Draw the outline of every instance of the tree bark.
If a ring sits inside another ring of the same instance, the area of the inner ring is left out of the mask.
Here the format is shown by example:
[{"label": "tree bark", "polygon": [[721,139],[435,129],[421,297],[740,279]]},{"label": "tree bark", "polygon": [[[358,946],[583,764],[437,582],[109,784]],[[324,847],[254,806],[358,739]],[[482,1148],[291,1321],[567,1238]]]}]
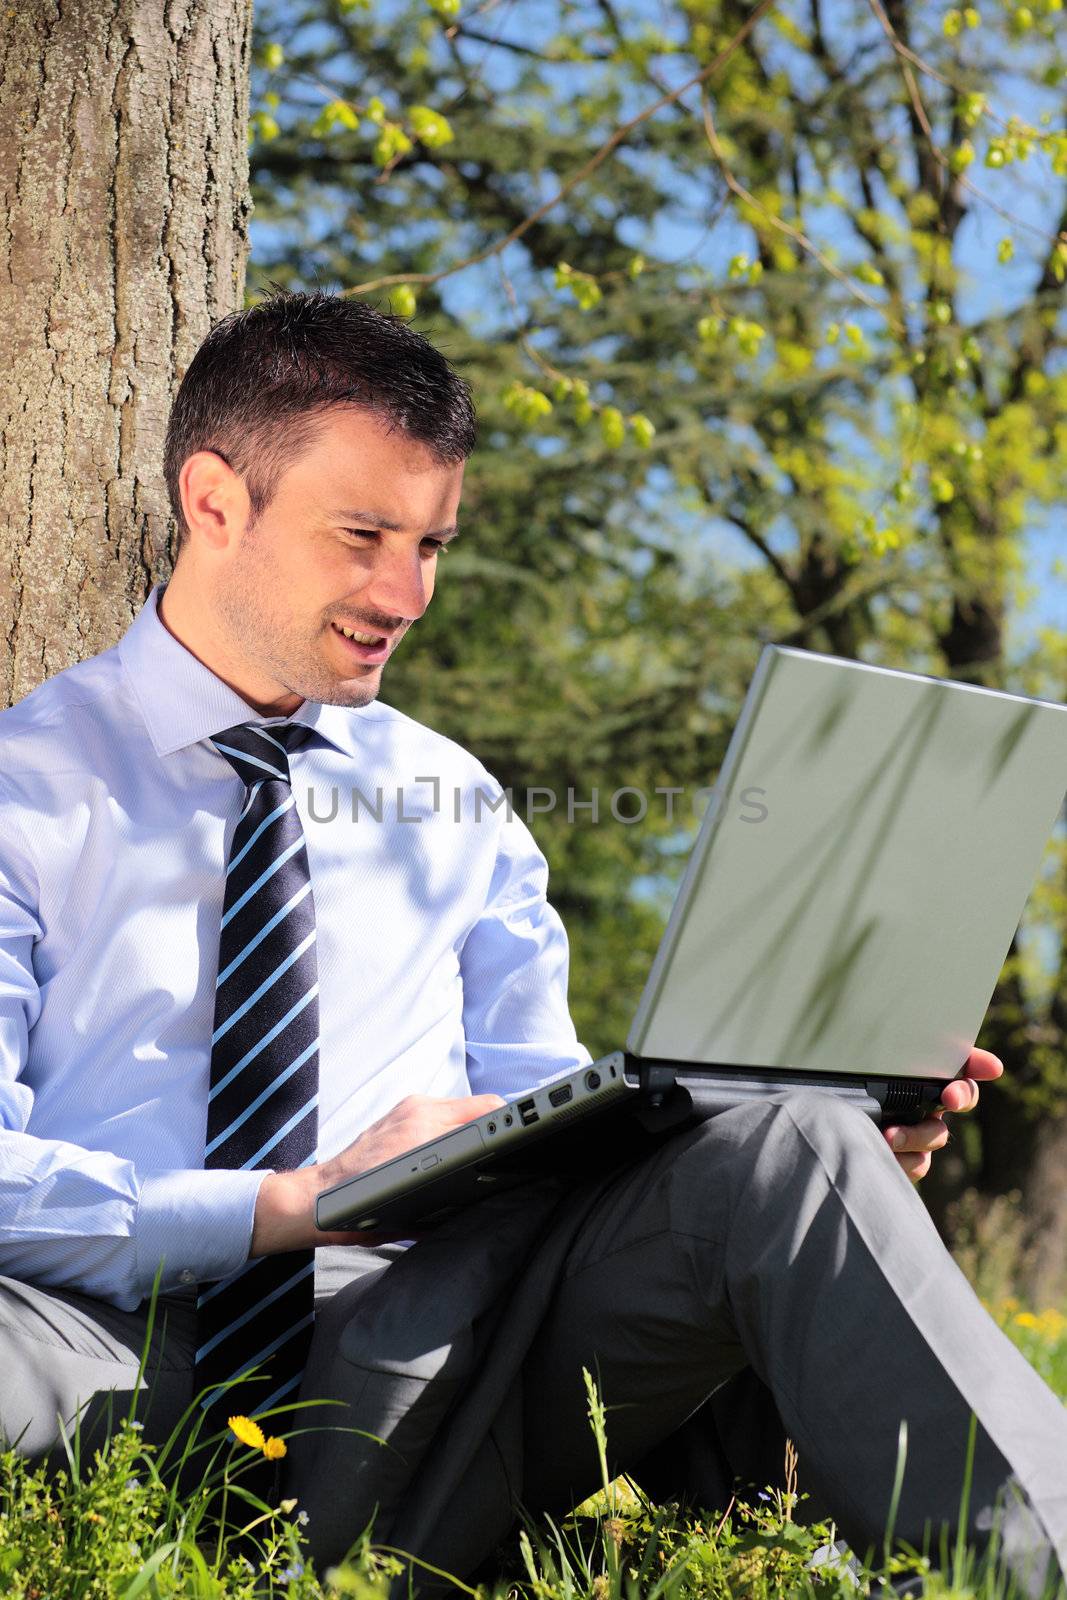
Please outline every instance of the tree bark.
[{"label": "tree bark", "polygon": [[117,642],[151,585],[169,573],[173,527],[162,472],[162,446],[170,402],[193,354],[214,321],[243,304],[249,217],[247,134],[252,0],[178,0],[166,6],[141,0],[22,0],[0,23],[0,332],[4,356],[0,378],[0,629],[8,644],[0,659],[0,705],[15,702],[48,676]]},{"label": "tree bark", "polygon": [[[1019,1191],[1018,1252],[1015,1287],[1036,1306],[1058,1304],[1067,1291],[1067,1115],[1051,1110],[1040,1112],[993,1086],[984,1090],[976,1113],[982,1133],[982,1159],[976,1187],[984,1200]],[[996,592],[955,599],[949,626],[939,641],[951,676],[996,681],[1003,658],[1004,603]],[[1000,1055],[1017,1086],[1029,1088],[1041,1081],[1041,1065],[1031,1058],[1022,991],[1016,979],[1007,981],[1001,976],[981,1036],[982,1044]],[[949,1160],[926,1196],[936,1223],[952,1243],[948,1216],[964,1175],[963,1164]],[[1046,1024],[1060,1041],[1067,1037],[1067,996],[1057,989]]]}]

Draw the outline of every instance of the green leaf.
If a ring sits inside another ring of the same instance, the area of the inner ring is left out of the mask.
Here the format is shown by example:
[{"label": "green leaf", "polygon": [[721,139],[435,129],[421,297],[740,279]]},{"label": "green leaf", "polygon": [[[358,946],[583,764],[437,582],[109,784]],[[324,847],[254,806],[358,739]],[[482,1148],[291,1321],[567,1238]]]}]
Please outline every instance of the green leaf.
[{"label": "green leaf", "polygon": [[398,123],[387,121],[382,127],[381,132],[373,147],[374,161],[381,166],[385,166],[395,158],[412,150],[413,143]]},{"label": "green leaf", "polygon": [[601,434],[605,444],[612,448],[618,448],[623,444],[625,437],[625,422],[621,411],[613,406],[605,406],[601,412],[600,419]]},{"label": "green leaf", "polygon": [[429,148],[437,148],[454,141],[454,134],[450,124],[444,115],[425,105],[417,105],[410,108],[408,115],[408,120],[418,140]]},{"label": "green leaf", "polygon": [[532,426],[552,413],[554,408],[551,399],[541,391],[526,385],[515,379],[503,395],[503,402],[506,408],[515,414],[524,424]]},{"label": "green leaf", "polygon": [[966,127],[973,128],[977,123],[986,110],[986,97],[980,93],[973,92],[964,95],[958,104],[960,118]]},{"label": "green leaf", "polygon": [[312,126],[312,134],[318,137],[325,137],[339,124],[352,132],[359,129],[359,117],[355,110],[346,100],[334,99],[324,105]]},{"label": "green leaf", "polygon": [[590,310],[602,301],[602,292],[596,280],[589,274],[578,271],[562,260],[556,266],[554,278],[556,287],[570,289],[581,311]]},{"label": "green leaf", "polygon": [[126,1589],[122,1593],[117,1600],[136,1600],[136,1597],[144,1593],[154,1578],[155,1574],[162,1566],[180,1547],[177,1541],[170,1541],[157,1549],[147,1560],[141,1570]]},{"label": "green leaf", "polygon": [[414,290],[406,284],[392,286],[389,295],[390,310],[393,314],[405,318],[410,318],[415,314],[417,301]]},{"label": "green leaf", "polygon": [[734,337],[742,354],[747,357],[755,357],[759,352],[761,344],[766,335],[766,329],[757,322],[741,317],[732,317],[728,324],[728,330]]},{"label": "green leaf", "polygon": [[249,120],[248,135],[249,144],[257,138],[267,142],[279,136],[280,130],[278,123],[268,112],[257,110],[251,116]]}]

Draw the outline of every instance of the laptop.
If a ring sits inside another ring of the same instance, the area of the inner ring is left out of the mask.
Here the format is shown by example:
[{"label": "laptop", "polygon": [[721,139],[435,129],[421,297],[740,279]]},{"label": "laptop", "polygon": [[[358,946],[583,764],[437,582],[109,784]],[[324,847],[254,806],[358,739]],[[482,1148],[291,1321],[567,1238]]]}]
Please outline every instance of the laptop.
[{"label": "laptop", "polygon": [[319,1229],[422,1229],[497,1189],[552,1170],[584,1174],[633,1159],[663,1135],[757,1097],[803,1086],[835,1094],[879,1121],[914,1122],[927,1115],[971,1051],[1067,791],[1067,706],[769,644],[761,655],[623,1048],[515,1097],[509,1104],[320,1194],[315,1211]]}]

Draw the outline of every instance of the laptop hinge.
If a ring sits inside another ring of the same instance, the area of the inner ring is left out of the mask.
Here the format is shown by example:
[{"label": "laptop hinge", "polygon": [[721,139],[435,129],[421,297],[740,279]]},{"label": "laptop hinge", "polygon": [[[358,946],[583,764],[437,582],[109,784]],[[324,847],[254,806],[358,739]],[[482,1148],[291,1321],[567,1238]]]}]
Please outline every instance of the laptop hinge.
[{"label": "laptop hinge", "polygon": [[677,1072],[677,1064],[645,1061],[628,1056],[626,1065],[636,1069],[641,1089],[653,1107],[661,1105],[675,1087]]}]

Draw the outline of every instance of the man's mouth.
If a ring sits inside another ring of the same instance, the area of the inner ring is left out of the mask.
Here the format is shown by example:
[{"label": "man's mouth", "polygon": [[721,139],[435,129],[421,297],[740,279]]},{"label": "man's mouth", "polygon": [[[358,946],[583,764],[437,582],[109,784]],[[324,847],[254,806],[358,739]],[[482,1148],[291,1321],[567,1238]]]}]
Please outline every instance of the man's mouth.
[{"label": "man's mouth", "polygon": [[353,629],[333,622],[331,628],[342,640],[347,650],[358,660],[367,664],[377,664],[385,661],[389,653],[391,641],[390,636],[379,633]]}]

